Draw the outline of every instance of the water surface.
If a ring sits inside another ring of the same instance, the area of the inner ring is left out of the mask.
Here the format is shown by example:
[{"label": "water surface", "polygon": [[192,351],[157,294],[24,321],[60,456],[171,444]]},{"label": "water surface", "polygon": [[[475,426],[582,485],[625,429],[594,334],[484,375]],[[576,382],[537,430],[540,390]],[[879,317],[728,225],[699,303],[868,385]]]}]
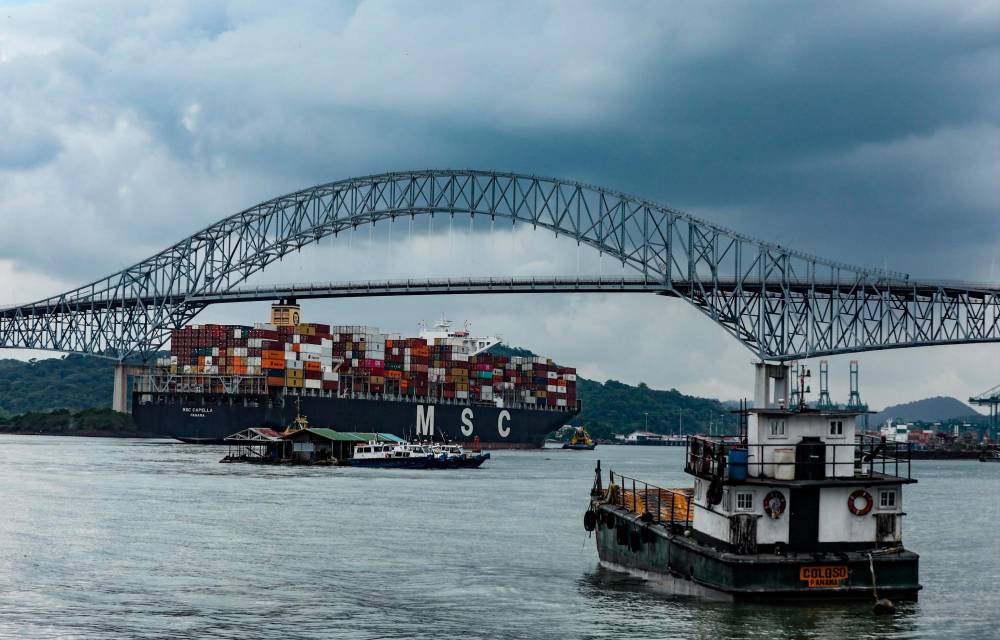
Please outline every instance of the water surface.
[{"label": "water surface", "polygon": [[634,579],[599,569],[594,542],[581,527],[595,462],[666,487],[691,484],[681,469],[683,449],[644,447],[599,447],[593,452],[551,450],[497,453],[481,470],[442,471],[269,467],[218,464],[226,449],[137,440],[4,436],[0,440],[0,638],[620,638],[997,638],[1000,572],[1000,465],[963,461],[913,463],[920,483],[904,490],[904,541],[921,555],[922,599],[889,617],[873,617],[868,604],[798,607],[718,604],[664,594]]}]

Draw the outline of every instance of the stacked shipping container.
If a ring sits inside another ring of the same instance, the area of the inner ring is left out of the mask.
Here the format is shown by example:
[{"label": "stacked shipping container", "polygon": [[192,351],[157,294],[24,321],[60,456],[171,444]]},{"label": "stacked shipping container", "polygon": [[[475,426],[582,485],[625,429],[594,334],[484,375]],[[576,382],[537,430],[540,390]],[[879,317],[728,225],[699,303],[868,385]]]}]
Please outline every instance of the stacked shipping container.
[{"label": "stacked shipping container", "polygon": [[377,328],[364,326],[333,326],[321,324],[272,325],[260,323],[252,327],[225,325],[196,325],[173,331],[171,341],[171,356],[158,362],[174,374],[209,376],[260,376],[270,388],[322,390],[342,395],[373,394],[391,397],[405,396],[510,405],[514,403],[541,407],[576,407],[576,373],[574,368],[561,367],[543,357],[507,357],[483,353],[473,356],[463,338],[435,338],[430,345],[425,338],[403,338],[398,335],[380,333]]}]

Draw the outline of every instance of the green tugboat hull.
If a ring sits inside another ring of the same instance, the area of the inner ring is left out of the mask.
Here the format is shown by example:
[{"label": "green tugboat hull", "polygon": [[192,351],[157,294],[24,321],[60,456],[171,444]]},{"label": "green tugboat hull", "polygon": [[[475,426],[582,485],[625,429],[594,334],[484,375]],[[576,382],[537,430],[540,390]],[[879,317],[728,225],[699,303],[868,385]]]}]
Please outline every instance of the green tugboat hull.
[{"label": "green tugboat hull", "polygon": [[[834,600],[875,601],[876,596],[897,601],[916,601],[919,590],[918,571],[919,556],[911,551],[881,549],[869,551],[847,551],[777,555],[773,553],[735,554],[698,542],[677,527],[670,531],[666,526],[644,522],[637,514],[607,505],[596,505],[598,515],[595,533],[601,565],[605,568],[631,574],[673,593],[697,596],[726,601],[771,601],[776,602]],[[873,587],[872,566],[877,577]],[[618,527],[627,531],[623,536],[618,533]],[[605,523],[613,519],[614,529]]]}]

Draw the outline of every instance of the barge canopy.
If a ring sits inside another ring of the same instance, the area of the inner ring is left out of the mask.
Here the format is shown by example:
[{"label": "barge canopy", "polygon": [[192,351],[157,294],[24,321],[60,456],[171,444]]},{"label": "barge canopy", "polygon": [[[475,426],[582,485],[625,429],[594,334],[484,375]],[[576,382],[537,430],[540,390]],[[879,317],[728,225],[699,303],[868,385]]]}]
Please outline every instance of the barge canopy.
[{"label": "barge canopy", "polygon": [[285,449],[287,442],[279,431],[268,428],[249,428],[229,436],[225,438],[225,443],[229,445],[227,459],[234,460],[257,461],[278,461],[285,457]]}]

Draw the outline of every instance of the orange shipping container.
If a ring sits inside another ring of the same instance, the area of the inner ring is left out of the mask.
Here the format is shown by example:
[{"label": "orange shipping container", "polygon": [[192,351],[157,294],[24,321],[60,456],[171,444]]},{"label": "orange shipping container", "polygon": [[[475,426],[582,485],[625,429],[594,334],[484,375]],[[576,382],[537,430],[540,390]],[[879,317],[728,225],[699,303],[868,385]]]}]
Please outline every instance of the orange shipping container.
[{"label": "orange shipping container", "polygon": [[284,361],[284,351],[276,350],[262,350],[261,355],[262,359],[280,360]]},{"label": "orange shipping container", "polygon": [[391,379],[401,379],[402,375],[402,372],[397,370],[385,370],[385,377]]},{"label": "orange shipping container", "polygon": [[320,361],[305,361],[304,364],[304,369],[311,371],[320,371],[322,370]]}]

